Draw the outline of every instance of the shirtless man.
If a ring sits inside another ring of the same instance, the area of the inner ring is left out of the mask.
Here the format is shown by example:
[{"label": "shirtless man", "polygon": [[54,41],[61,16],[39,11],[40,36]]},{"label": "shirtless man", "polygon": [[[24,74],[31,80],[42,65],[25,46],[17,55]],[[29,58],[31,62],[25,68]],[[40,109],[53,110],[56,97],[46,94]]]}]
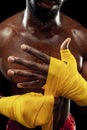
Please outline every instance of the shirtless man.
[{"label": "shirtless man", "polygon": [[[17,83],[27,81],[25,82],[34,80],[33,76],[30,78],[26,77],[14,76],[9,77],[7,74],[8,69],[27,69],[24,67],[16,64],[16,65],[7,62],[8,57],[12,55],[23,58],[27,60],[32,60],[39,62],[41,61],[36,59],[38,58],[33,57],[33,59],[31,55],[26,55],[26,53],[21,50],[20,47],[22,44],[26,44],[31,46],[49,55],[49,56],[53,56],[60,59],[60,53],[58,53],[60,48],[61,43],[68,37],[71,37],[72,41],[71,39],[70,49],[77,61],[78,65],[78,69],[85,79],[87,79],[86,69],[86,60],[87,46],[86,44],[87,30],[78,23],[65,15],[60,13],[60,8],[63,2],[63,0],[50,0],[52,1],[47,0],[41,1],[43,0],[26,0],[26,9],[23,11],[7,19],[3,22],[0,25],[0,68],[1,72],[0,79],[1,93],[6,96],[9,95],[17,94],[21,94],[32,91],[44,93],[42,89],[38,87],[37,89],[37,86],[42,86],[46,83],[42,82],[38,82],[37,85],[36,87],[24,89],[22,87],[21,89],[17,87]],[[54,126],[57,126],[53,128],[56,130],[59,130],[62,126],[67,118],[68,117],[69,109],[69,100],[68,100],[64,98],[60,98],[60,100],[58,104],[58,108],[55,110],[54,115]],[[2,87],[6,85],[5,89]],[[39,130],[41,128],[35,128]],[[22,128],[25,129],[27,128]]]}]

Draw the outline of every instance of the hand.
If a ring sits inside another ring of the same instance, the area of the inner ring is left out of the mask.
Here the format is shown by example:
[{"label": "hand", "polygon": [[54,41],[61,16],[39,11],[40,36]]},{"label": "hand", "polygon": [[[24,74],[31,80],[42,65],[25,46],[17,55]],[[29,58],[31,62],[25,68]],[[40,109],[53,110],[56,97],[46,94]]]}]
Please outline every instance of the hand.
[{"label": "hand", "polygon": [[[28,61],[19,57],[11,56],[8,57],[8,62],[17,64],[22,65],[32,70],[33,70],[35,71],[30,71],[32,72],[26,70],[14,69],[9,69],[8,72],[7,72],[9,76],[19,75],[20,76],[24,76],[29,78],[30,76],[30,78],[33,77],[31,81],[27,82],[22,82],[17,84],[17,87],[22,88],[35,87],[43,87],[43,86],[46,82],[48,71],[50,60],[50,56],[49,56],[46,54],[31,47],[27,45],[23,44],[21,45],[21,49],[27,53],[32,55],[41,60],[42,62],[43,60],[43,64],[37,63],[33,61]],[[63,48],[69,47],[67,46],[70,41],[70,38],[67,38],[63,43],[61,46],[61,50]]]},{"label": "hand", "polygon": [[39,87],[43,86],[46,82],[46,81],[48,70],[50,59],[51,58],[47,55],[43,53],[42,52],[35,49],[27,45],[23,44],[22,46],[21,44],[21,49],[27,53],[28,53],[34,56],[44,62],[42,63],[44,64],[37,63],[33,61],[28,61],[19,57],[11,56],[8,57],[8,62],[17,64],[22,65],[32,70],[35,70],[30,72],[31,71],[29,71],[17,69],[9,69],[7,73],[8,73],[8,75],[12,76],[16,75],[28,77],[28,78],[31,77],[29,78],[33,77],[34,80],[27,82],[18,83],[17,86],[17,87],[21,88],[34,87],[32,86],[37,87],[37,86]]}]

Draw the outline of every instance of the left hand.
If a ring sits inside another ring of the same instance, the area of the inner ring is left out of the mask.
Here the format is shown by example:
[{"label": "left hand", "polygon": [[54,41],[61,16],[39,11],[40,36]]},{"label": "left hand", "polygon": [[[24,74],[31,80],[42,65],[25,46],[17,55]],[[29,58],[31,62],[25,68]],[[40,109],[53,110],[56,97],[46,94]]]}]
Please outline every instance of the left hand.
[{"label": "left hand", "polygon": [[36,70],[32,72],[24,70],[16,69],[9,69],[7,73],[8,73],[9,76],[19,75],[20,76],[25,76],[29,78],[30,77],[34,77],[32,78],[36,79],[28,82],[22,82],[17,84],[17,87],[21,88],[34,87],[32,86],[37,87],[37,86],[39,87],[43,86],[46,82],[47,74],[48,74],[48,70],[50,59],[51,58],[47,55],[43,53],[42,52],[35,49],[27,45],[23,44],[22,46],[21,44],[21,49],[27,53],[28,53],[34,56],[42,61],[43,61],[44,64],[37,63],[33,61],[29,61],[28,59],[28,61],[19,57],[11,56],[8,57],[8,62],[22,65],[32,70]]}]

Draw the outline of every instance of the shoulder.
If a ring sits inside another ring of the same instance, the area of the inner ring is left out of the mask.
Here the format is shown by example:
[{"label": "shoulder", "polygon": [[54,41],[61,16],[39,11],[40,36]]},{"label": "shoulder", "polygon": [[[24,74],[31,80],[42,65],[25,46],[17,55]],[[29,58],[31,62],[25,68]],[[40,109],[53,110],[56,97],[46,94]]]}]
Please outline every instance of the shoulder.
[{"label": "shoulder", "polygon": [[21,28],[22,24],[21,26],[21,20],[23,16],[23,12],[19,12],[21,13],[18,13],[13,16],[9,18],[8,18],[1,23],[0,24],[0,46],[3,46],[1,45],[5,43],[6,45],[6,41],[8,44],[8,40],[12,39],[16,34],[17,36],[17,34]]},{"label": "shoulder", "polygon": [[87,29],[78,22],[75,20],[61,13],[61,15],[62,25],[65,30],[67,30],[67,34],[71,37],[72,41],[72,44],[75,44],[76,51],[77,49],[81,55],[83,55],[87,54]]}]

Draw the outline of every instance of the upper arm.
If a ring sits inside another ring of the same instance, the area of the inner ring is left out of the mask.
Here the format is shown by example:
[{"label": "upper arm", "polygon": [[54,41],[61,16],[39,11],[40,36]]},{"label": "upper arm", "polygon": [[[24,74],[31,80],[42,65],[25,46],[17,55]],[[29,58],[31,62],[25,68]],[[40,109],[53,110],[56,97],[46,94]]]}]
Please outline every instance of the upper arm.
[{"label": "upper arm", "polygon": [[87,61],[84,61],[83,64],[81,72],[81,74],[83,77],[83,79],[84,77],[87,82]]}]

